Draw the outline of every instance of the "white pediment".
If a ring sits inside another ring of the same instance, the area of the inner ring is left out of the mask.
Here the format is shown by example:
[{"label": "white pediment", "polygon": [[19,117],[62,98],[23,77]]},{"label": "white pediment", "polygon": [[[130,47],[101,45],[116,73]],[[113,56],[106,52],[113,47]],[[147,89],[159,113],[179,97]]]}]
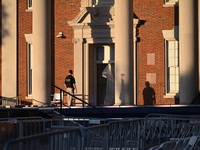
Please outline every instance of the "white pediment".
[{"label": "white pediment", "polygon": [[114,7],[112,6],[103,6],[99,7],[86,7],[82,9],[81,10],[77,16],[71,21],[68,22],[70,26],[74,26],[84,24],[92,24],[101,25],[106,24],[110,22],[113,22],[114,12]]}]

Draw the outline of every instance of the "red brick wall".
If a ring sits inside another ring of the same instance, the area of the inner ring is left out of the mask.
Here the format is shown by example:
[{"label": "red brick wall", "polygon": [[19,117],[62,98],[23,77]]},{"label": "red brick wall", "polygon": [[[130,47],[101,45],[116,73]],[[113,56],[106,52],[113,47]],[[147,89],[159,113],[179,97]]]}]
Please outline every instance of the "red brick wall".
[{"label": "red brick wall", "polygon": [[[54,2],[54,31],[53,35],[54,41],[53,53],[54,59],[53,58],[54,68],[53,67],[54,76],[51,76],[55,79],[54,84],[62,88],[64,88],[64,80],[70,69],[74,70],[74,45],[72,42],[72,40],[74,36],[73,28],[69,26],[68,21],[70,21],[74,19],[79,12],[80,10],[80,0],[57,0],[55,1]],[[59,32],[63,32],[65,37],[66,38],[56,38]],[[54,91],[57,92],[59,91]]]},{"label": "red brick wall", "polygon": [[25,98],[27,95],[27,45],[25,37],[25,34],[32,34],[32,12],[26,12],[27,6],[26,0],[18,0],[18,39],[18,47],[17,58],[18,62],[17,66],[18,72],[17,71],[18,79],[18,86],[17,90],[18,95],[22,101],[22,102],[27,101],[31,102],[31,100],[26,100]]},{"label": "red brick wall", "polygon": [[[176,9],[173,7],[163,7],[163,0],[134,0],[134,12],[137,17],[141,20],[144,20],[145,23],[139,27],[139,33],[138,37],[140,38],[140,42],[138,44],[138,85],[139,85],[138,92],[138,103],[139,105],[143,105],[143,97],[142,93],[143,89],[145,86],[146,77],[146,73],[156,73],[156,84],[152,84],[150,85],[154,88],[156,95],[156,104],[174,104],[174,99],[166,99],[164,98],[165,90],[165,57],[164,40],[162,32],[162,30],[172,30],[174,26],[175,19],[178,19],[175,17]],[[155,65],[147,65],[147,53],[155,53]]]}]

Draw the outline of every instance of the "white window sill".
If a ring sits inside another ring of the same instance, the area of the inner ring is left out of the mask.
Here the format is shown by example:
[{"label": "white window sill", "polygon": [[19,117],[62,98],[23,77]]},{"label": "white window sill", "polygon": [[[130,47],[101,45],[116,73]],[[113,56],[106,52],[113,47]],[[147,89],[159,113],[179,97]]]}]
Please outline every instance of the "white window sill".
[{"label": "white window sill", "polygon": [[166,93],[166,95],[164,95],[164,98],[179,98],[179,93]]},{"label": "white window sill", "polygon": [[26,12],[32,12],[34,10],[32,9],[34,8],[30,7],[26,9]]},{"label": "white window sill", "polygon": [[33,96],[31,95],[29,95],[25,98],[28,99],[33,99]]},{"label": "white window sill", "polygon": [[178,2],[173,2],[171,3],[170,2],[163,4],[163,7],[173,7],[178,6]]}]

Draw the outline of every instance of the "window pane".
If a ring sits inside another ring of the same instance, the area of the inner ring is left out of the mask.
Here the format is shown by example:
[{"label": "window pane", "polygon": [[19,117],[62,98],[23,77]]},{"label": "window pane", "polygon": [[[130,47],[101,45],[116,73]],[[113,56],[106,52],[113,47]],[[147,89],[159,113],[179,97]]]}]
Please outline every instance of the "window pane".
[{"label": "window pane", "polygon": [[114,3],[114,0],[94,0],[94,3],[98,4],[99,3]]},{"label": "window pane", "polygon": [[174,50],[169,50],[169,54],[168,52],[169,57],[175,57],[175,55]]},{"label": "window pane", "polygon": [[32,0],[27,0],[28,2],[28,7],[32,7]]},{"label": "window pane", "polygon": [[170,41],[167,43],[169,43],[168,47],[169,45],[169,50],[173,50],[175,46],[174,45],[174,41]]},{"label": "window pane", "polygon": [[168,68],[167,69],[168,73],[167,71],[167,85],[166,89],[168,89],[168,91],[166,92],[177,93],[179,90],[179,66],[178,68],[179,60],[179,56],[178,41],[168,41],[166,42],[167,46],[166,44],[167,50],[167,55],[168,53],[167,58],[168,62],[167,63]]},{"label": "window pane", "polygon": [[28,77],[28,84],[27,82],[28,86],[28,95],[31,95],[32,93],[32,60],[33,62],[32,56],[32,52],[33,48],[32,50],[32,44],[28,44],[27,47],[27,63],[28,69],[27,67],[28,71],[27,69],[28,75],[27,79]]},{"label": "window pane", "polygon": [[96,52],[96,59],[99,60],[104,60],[104,47],[97,47]]},{"label": "window pane", "polygon": [[174,52],[174,54],[175,52],[174,57],[178,58],[178,54],[179,56],[177,48]]},{"label": "window pane", "polygon": [[169,58],[169,65],[167,66],[174,66],[175,65],[174,58]]},{"label": "window pane", "polygon": [[110,48],[110,60],[114,60],[114,47],[112,45]]}]

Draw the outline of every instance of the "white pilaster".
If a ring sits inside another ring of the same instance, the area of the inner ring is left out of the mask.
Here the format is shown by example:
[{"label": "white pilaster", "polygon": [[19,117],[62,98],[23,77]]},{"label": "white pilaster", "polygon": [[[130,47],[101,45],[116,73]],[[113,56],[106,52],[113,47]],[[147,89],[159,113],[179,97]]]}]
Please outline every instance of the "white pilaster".
[{"label": "white pilaster", "polygon": [[133,5],[132,0],[115,0],[115,105],[129,105],[133,104],[133,52]]},{"label": "white pilaster", "polygon": [[[78,93],[83,94],[84,94],[83,87],[84,89],[83,81],[84,83],[83,75],[84,77],[83,68],[83,58],[84,60],[83,55],[83,40],[80,38],[75,39],[73,40],[74,44],[74,50],[75,48],[74,57],[74,75],[76,80],[76,84],[78,92]],[[79,97],[82,99],[83,99],[83,97]]]}]

